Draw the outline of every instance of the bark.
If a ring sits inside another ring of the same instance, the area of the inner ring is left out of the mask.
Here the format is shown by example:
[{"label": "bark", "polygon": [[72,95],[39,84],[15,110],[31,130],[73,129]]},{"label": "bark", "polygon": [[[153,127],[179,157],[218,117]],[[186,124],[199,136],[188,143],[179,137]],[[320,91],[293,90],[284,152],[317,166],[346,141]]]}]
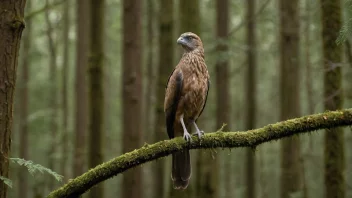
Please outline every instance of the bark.
[{"label": "bark", "polygon": [[155,160],[186,149],[226,148],[243,147],[249,147],[254,148],[261,144],[303,134],[307,134],[311,132],[317,133],[317,130],[327,128],[331,129],[333,128],[352,125],[352,109],[344,109],[346,110],[331,111],[288,120],[265,126],[264,127],[248,131],[232,132],[225,132],[219,131],[212,133],[206,133],[200,141],[194,134],[191,142],[187,142],[181,137],[163,141],[150,145],[146,144],[141,148],[122,155],[90,170],[86,173],[72,180],[59,189],[49,194],[48,198],[71,197],[76,197],[90,189],[93,186],[99,183],[127,170],[150,161]]},{"label": "bark", "polygon": [[75,133],[74,144],[73,169],[73,175],[76,176],[80,175],[84,172],[85,166],[85,156],[87,129],[87,122],[88,124],[87,116],[88,112],[87,111],[88,104],[87,97],[87,82],[86,77],[88,61],[89,37],[89,27],[90,23],[89,16],[89,2],[85,0],[77,0],[77,9],[76,14],[77,22],[77,30],[76,28],[77,35],[76,52],[77,58],[76,58],[75,81]]},{"label": "bark", "polygon": [[62,109],[63,113],[62,117],[63,121],[62,142],[62,151],[61,170],[61,174],[63,174],[64,178],[68,180],[67,163],[69,151],[68,132],[68,103],[67,99],[68,89],[68,83],[69,75],[68,71],[69,63],[69,28],[70,24],[69,19],[69,3],[67,0],[64,4],[63,11],[63,46],[64,44],[63,51],[63,56],[62,81]]},{"label": "bark", "polygon": [[[165,89],[169,76],[173,69],[174,68],[173,61],[175,37],[173,35],[174,23],[173,0],[169,1],[159,0],[160,5],[159,18],[160,19],[159,26],[159,54],[158,67],[157,90],[157,105],[155,110],[156,114],[156,130],[153,142],[157,142],[168,138],[166,132],[165,121],[164,107]],[[154,166],[154,177],[155,181],[154,186],[154,197],[164,197],[165,188],[165,160],[158,160]],[[171,173],[166,173],[168,175]]]},{"label": "bark", "polygon": [[[47,35],[49,52],[49,77],[48,82],[50,82],[50,93],[48,101],[48,106],[51,111],[50,122],[51,144],[49,149],[48,158],[49,159],[48,166],[49,169],[54,170],[56,169],[55,165],[56,161],[54,157],[57,150],[58,143],[57,139],[58,133],[58,125],[57,121],[58,115],[57,117],[58,112],[57,89],[58,91],[56,74],[57,72],[57,65],[56,60],[57,54],[56,47],[54,39],[54,35],[52,24],[49,17],[49,12],[47,9],[45,12],[45,19],[47,26],[47,32],[46,30]],[[51,191],[54,187],[54,179],[50,178],[48,186]],[[49,0],[46,0],[46,5],[49,5]]]},{"label": "bark", "polygon": [[[216,50],[219,55],[215,67],[215,71],[216,83],[215,87],[216,91],[216,123],[215,128],[218,129],[225,123],[226,124],[225,131],[227,131],[230,127],[230,100],[231,102],[229,91],[229,68],[228,51],[228,47],[229,17],[229,0],[216,0],[216,38],[219,43],[217,45]],[[219,171],[213,171],[215,170],[219,170],[219,155],[213,160],[212,173],[212,178],[215,182],[210,183],[214,186],[211,186],[212,192],[208,197],[214,198],[219,197]],[[230,182],[232,174],[226,174],[224,179],[229,182],[225,182],[226,188],[225,197],[231,197],[233,193],[232,191],[233,189]],[[231,171],[231,161],[225,161],[225,169]]]},{"label": "bark", "polygon": [[[326,110],[330,110],[341,109],[343,106],[343,98],[342,94],[343,92],[341,83],[342,79],[341,67],[339,65],[342,60],[342,45],[337,45],[335,41],[342,26],[341,8],[341,4],[340,0],[321,0],[322,28],[322,36],[323,40],[322,44],[323,48],[324,72],[325,70],[324,79],[324,105]],[[345,183],[344,172],[345,168],[343,128],[338,128],[336,129],[327,129],[325,133],[324,153],[325,163],[325,172],[324,176],[325,180],[325,196],[330,197],[341,198],[345,197]]]},{"label": "bark", "polygon": [[[104,19],[105,11],[104,13],[105,0],[90,0],[90,7],[95,9],[90,12],[91,27],[90,25],[90,41],[89,72],[89,124],[89,167],[92,168],[103,162],[102,141],[103,136],[104,110],[103,76],[104,72],[104,62],[103,64],[104,56]],[[103,191],[103,185],[101,184],[93,188],[90,192],[90,197],[93,198],[100,197],[104,197]]]},{"label": "bark", "polygon": [[[123,0],[123,38],[123,54],[122,58],[123,72],[122,82],[123,90],[122,97],[123,95],[123,122],[123,152],[127,152],[137,148],[141,145],[143,139],[142,126],[142,122],[141,118],[142,114],[142,88],[141,81],[142,83],[141,66],[142,52],[141,47],[142,43],[141,38],[141,0]],[[140,167],[127,172],[123,175],[122,194],[122,198],[140,198],[143,194],[143,189],[142,172]]]},{"label": "bark", "polygon": [[[25,25],[23,20],[24,14],[25,0],[12,1],[8,0],[3,0],[0,4],[0,47],[1,45],[0,51],[0,122],[0,176],[8,178],[9,176],[9,163],[11,140],[11,136],[13,125],[13,115],[14,91],[16,83],[16,72],[18,61],[18,57],[20,42],[22,31]],[[7,186],[0,180],[0,198],[7,198]]]},{"label": "bark", "polygon": [[[308,111],[309,115],[314,113],[314,97],[313,88],[312,69],[310,47],[312,43],[311,41],[310,30],[310,26],[312,21],[311,18],[311,8],[312,10],[311,1],[309,0],[305,0],[305,17],[304,24],[305,24],[303,33],[305,41],[304,40],[305,47],[304,45],[304,50],[305,56],[302,56],[306,59],[304,59],[305,71],[306,94],[307,98]],[[303,198],[308,198],[308,193],[307,178],[305,162],[310,160],[310,156],[306,154],[302,154],[302,166],[301,164],[302,169],[303,193]],[[309,148],[313,148],[313,136],[309,136]]]},{"label": "bark", "polygon": [[[294,0],[290,1],[280,0],[279,3],[280,25],[280,78],[281,76],[280,83],[280,116],[281,120],[292,118],[300,115],[300,83],[299,49],[299,14],[298,10],[299,0]],[[291,197],[295,193],[301,193],[303,187],[302,184],[301,172],[300,151],[300,142],[299,137],[293,137],[281,141],[281,176],[280,180],[281,198]]]},{"label": "bark", "polygon": [[[28,134],[28,109],[29,97],[28,93],[29,89],[29,76],[31,64],[30,53],[31,46],[32,32],[31,28],[32,22],[31,20],[26,20],[26,28],[23,34],[22,63],[21,65],[22,69],[20,76],[20,84],[18,93],[19,95],[19,107],[20,111],[16,111],[19,113],[20,137],[20,150],[19,157],[27,160],[29,159]],[[21,189],[18,193],[18,197],[24,198],[28,198],[28,174],[26,169],[20,168],[18,175],[18,188]],[[29,1],[26,7],[26,11],[30,11],[32,7],[31,4],[33,4]]]},{"label": "bark", "polygon": [[[156,38],[155,28],[154,26],[156,19],[155,15],[156,11],[155,9],[156,5],[155,1],[151,0],[146,2],[147,20],[147,35],[148,41],[146,41],[147,52],[146,53],[147,58],[146,63],[147,61],[146,72],[146,77],[145,81],[146,83],[144,93],[146,98],[145,99],[144,125],[148,131],[154,131],[155,124],[154,117],[154,106],[156,95],[156,80],[157,76],[156,75],[157,67],[155,67],[155,53],[154,51]],[[153,141],[154,137],[154,134],[148,134],[146,133],[144,138],[145,138],[147,142]]]},{"label": "bark", "polygon": [[[255,128],[256,118],[256,105],[257,107],[256,98],[256,75],[257,67],[256,60],[257,62],[256,47],[257,49],[256,40],[256,22],[255,18],[256,0],[247,0],[247,14],[246,18],[247,22],[247,62],[248,66],[247,71],[247,76],[245,84],[246,86],[246,102],[247,114],[245,122],[246,129],[249,130]],[[247,185],[246,194],[246,198],[256,198],[256,180],[255,159],[255,155],[253,149],[249,148],[246,151],[246,187]]]},{"label": "bark", "polygon": [[310,0],[306,0],[305,7],[306,5],[305,12],[306,14],[304,31],[305,45],[304,50],[305,48],[305,57],[306,77],[306,83],[307,95],[308,109],[308,113],[313,115],[314,111],[314,99],[312,75],[312,66],[310,58],[311,58],[310,49],[311,44],[310,37],[310,32],[311,18],[310,13],[312,8],[311,7],[313,6],[310,6],[311,2]]}]

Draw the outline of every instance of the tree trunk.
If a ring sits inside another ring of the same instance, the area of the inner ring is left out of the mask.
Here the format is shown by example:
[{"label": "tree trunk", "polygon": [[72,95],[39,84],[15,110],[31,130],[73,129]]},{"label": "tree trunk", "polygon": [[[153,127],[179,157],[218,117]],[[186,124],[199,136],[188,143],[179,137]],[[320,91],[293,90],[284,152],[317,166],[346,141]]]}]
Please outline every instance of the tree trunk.
[{"label": "tree trunk", "polygon": [[73,169],[73,176],[75,177],[83,174],[85,167],[86,146],[87,126],[88,121],[87,112],[88,103],[87,96],[87,82],[86,77],[88,61],[89,37],[89,26],[90,22],[89,17],[89,2],[85,0],[77,0],[77,9],[76,13],[77,27],[76,32],[77,32],[76,55],[77,56],[76,60],[75,83],[75,135],[74,144]]},{"label": "tree trunk", "polygon": [[[93,9],[90,13],[91,26],[90,27],[90,42],[89,73],[89,111],[90,109],[89,117],[89,121],[90,125],[89,130],[89,167],[92,168],[102,163],[103,162],[102,143],[103,134],[104,112],[103,74],[104,72],[103,68],[104,64],[103,62],[104,58],[104,12],[105,0],[90,0],[90,7]],[[90,198],[104,197],[103,184],[99,184],[99,185],[91,189],[90,194]]]},{"label": "tree trunk", "polygon": [[69,72],[68,74],[69,62],[69,28],[70,24],[69,17],[69,1],[65,1],[67,2],[64,2],[63,13],[63,48],[63,56],[62,81],[62,110],[63,115],[62,116],[63,122],[62,141],[62,153],[61,168],[61,172],[62,173],[66,181],[68,179],[67,164],[68,155],[69,151],[68,136],[68,103],[67,99],[68,89],[68,82],[69,76],[68,78]]},{"label": "tree trunk", "polygon": [[179,5],[180,29],[178,32],[179,35],[177,35],[178,37],[181,33],[188,32],[192,32],[196,34],[200,35],[200,22],[201,24],[200,15],[199,0],[191,0],[193,1],[185,0],[179,0]]},{"label": "tree trunk", "polygon": [[[127,152],[137,148],[141,145],[143,139],[141,113],[142,115],[142,87],[141,83],[142,81],[141,66],[142,52],[141,48],[142,44],[141,39],[141,0],[123,0],[123,53],[123,76],[122,80],[123,90],[123,133],[123,153]],[[139,166],[138,168],[128,171],[123,176],[123,184],[122,186],[123,198],[140,198],[143,194],[142,183],[143,185],[141,168]]]},{"label": "tree trunk", "polygon": [[[215,130],[221,128],[223,124],[227,124],[223,131],[228,131],[230,128],[230,104],[231,98],[229,92],[229,85],[230,81],[229,72],[229,66],[228,45],[225,43],[228,43],[229,10],[229,0],[216,0],[216,39],[221,42],[217,44],[216,50],[219,55],[216,61],[215,70],[216,83],[215,87],[216,95],[216,121]],[[228,182],[224,182],[226,191],[225,192],[225,197],[232,197],[234,192],[233,191],[233,186],[231,186],[231,178],[232,174],[224,174],[224,179]],[[212,172],[214,172],[212,177],[214,181],[219,181],[219,171],[213,171],[216,170],[220,170],[219,165],[219,159],[220,155],[215,157],[213,163]],[[220,187],[219,182],[211,182],[214,186],[210,188],[213,189],[211,198],[219,197],[219,189]],[[231,160],[226,162],[225,160],[224,169],[230,171],[231,169]]]},{"label": "tree trunk", "polygon": [[[159,17],[160,21],[159,24],[159,54],[158,71],[157,86],[157,90],[156,123],[156,130],[154,140],[154,142],[160,141],[166,139],[167,137],[165,121],[164,107],[165,87],[167,83],[170,73],[174,69],[173,61],[175,37],[173,35],[174,23],[173,0],[169,1],[160,0],[160,6]],[[165,172],[165,160],[157,160],[154,165],[155,169],[154,171],[155,175],[154,177],[155,181],[154,186],[154,197],[164,197],[165,187],[166,182],[164,178]]]},{"label": "tree trunk", "polygon": [[[22,70],[20,79],[19,83],[20,83],[18,94],[19,94],[19,107],[20,111],[18,111],[19,115],[20,133],[20,152],[19,157],[27,160],[29,159],[28,144],[28,109],[29,98],[28,94],[29,88],[29,76],[31,64],[30,58],[30,54],[32,34],[31,28],[32,24],[32,20],[26,20],[26,28],[23,35],[23,44],[22,65],[21,63]],[[22,189],[18,191],[18,197],[24,198],[28,198],[28,174],[26,168],[21,168],[18,174],[18,189]],[[32,5],[31,0],[27,4],[26,11],[31,11]]]},{"label": "tree trunk", "polygon": [[[155,65],[155,54],[154,50],[155,46],[155,43],[157,39],[156,37],[154,24],[156,23],[156,8],[155,10],[156,4],[154,0],[146,1],[147,23],[147,31],[146,35],[149,41],[145,41],[147,50],[146,55],[146,60],[147,64],[146,69],[146,77],[145,81],[146,83],[144,92],[145,96],[145,106],[144,119],[143,119],[145,123],[143,124],[146,128],[145,131],[155,131],[154,110],[154,106],[156,95],[156,74],[157,68]],[[154,133],[145,133],[144,136],[146,142],[150,142],[154,141]]]},{"label": "tree trunk", "polygon": [[[50,121],[51,142],[48,155],[49,157],[48,167],[52,170],[56,170],[55,163],[57,165],[55,157],[56,149],[58,145],[57,137],[58,127],[57,118],[58,108],[57,93],[58,89],[57,85],[57,65],[56,61],[57,53],[55,43],[53,36],[53,29],[52,24],[49,17],[49,11],[47,8],[45,11],[45,18],[47,26],[47,35],[49,51],[49,74],[48,81],[50,84],[50,93],[48,102],[50,103],[48,105],[51,112]],[[55,182],[53,178],[50,178],[48,184],[49,190],[53,190]],[[46,6],[49,6],[50,4],[49,0],[46,0]]]},{"label": "tree trunk", "polygon": [[[297,0],[288,1],[284,0],[279,0],[280,27],[280,43],[279,47],[281,52],[280,57],[280,74],[281,78],[280,83],[281,96],[280,101],[281,108],[280,119],[283,120],[300,116],[300,81],[299,77],[300,73],[299,60],[299,14],[298,9],[299,1]],[[293,138],[288,138],[281,141],[281,182],[280,180],[281,188],[281,197],[284,198],[293,196],[293,193],[301,193],[302,189],[301,171],[300,152],[300,142],[299,137],[291,137]]]},{"label": "tree trunk", "polygon": [[[256,61],[257,59],[256,51],[257,47],[256,42],[256,24],[255,13],[256,5],[255,7],[256,0],[247,0],[247,14],[246,18],[247,22],[247,62],[248,66],[247,71],[247,76],[245,80],[246,89],[246,102],[247,114],[245,122],[246,130],[250,130],[255,128],[256,118],[256,105],[257,107],[256,98],[256,77],[257,65]],[[246,198],[256,198],[256,182],[255,159],[255,155],[253,149],[247,147],[246,152],[246,187]]]},{"label": "tree trunk", "polygon": [[[340,0],[321,0],[322,27],[324,71],[325,71],[324,78],[324,105],[326,110],[332,110],[341,109],[343,106],[343,98],[342,94],[343,92],[341,83],[342,77],[340,64],[342,60],[342,45],[338,45],[334,42],[338,36],[341,26],[342,28],[341,9],[341,4]],[[325,147],[324,151],[325,163],[325,196],[328,197],[341,198],[345,197],[345,186],[344,169],[345,169],[343,129],[341,127],[336,129],[327,129],[325,135]]]},{"label": "tree trunk", "polygon": [[[0,49],[0,118],[0,148],[1,152],[0,157],[0,176],[8,178],[9,174],[9,163],[13,118],[12,111],[13,113],[14,92],[16,81],[16,72],[18,61],[18,57],[20,42],[22,31],[25,25],[23,20],[24,14],[25,0],[12,1],[8,0],[3,0],[0,4],[0,46],[2,46]],[[0,198],[6,198],[7,194],[7,186],[0,180]]]}]

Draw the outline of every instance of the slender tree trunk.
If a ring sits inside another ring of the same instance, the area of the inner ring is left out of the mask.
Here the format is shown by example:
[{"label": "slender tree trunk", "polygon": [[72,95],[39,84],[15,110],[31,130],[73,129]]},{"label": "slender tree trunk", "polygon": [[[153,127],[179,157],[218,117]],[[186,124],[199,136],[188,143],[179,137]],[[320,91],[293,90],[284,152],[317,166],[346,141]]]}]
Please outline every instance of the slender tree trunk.
[{"label": "slender tree trunk", "polygon": [[[229,91],[230,78],[229,73],[228,45],[225,43],[228,43],[229,21],[229,0],[216,0],[216,39],[221,42],[218,44],[216,49],[221,58],[217,59],[215,67],[216,81],[215,89],[216,93],[216,122],[215,129],[219,129],[225,122],[226,126],[223,131],[228,131],[230,128],[230,116],[231,110],[230,103],[231,99]],[[234,192],[233,185],[232,187],[230,182],[232,174],[225,174],[223,178],[227,181],[224,182],[226,190],[225,193],[225,197],[232,197]],[[219,170],[219,159],[220,155],[218,155],[213,162],[212,172],[214,172],[213,178],[215,181],[219,181],[219,171],[213,171],[215,170]],[[213,182],[213,188],[212,198],[215,198],[219,196],[220,190],[219,182]],[[225,161],[224,169],[230,171],[231,169],[231,161]]]},{"label": "slender tree trunk", "polygon": [[[298,10],[299,0],[293,0],[289,1],[283,0],[279,0],[280,28],[280,74],[281,78],[280,82],[281,98],[281,111],[280,115],[281,119],[282,120],[300,116],[300,98],[299,79],[300,75],[299,56],[299,8]],[[281,197],[284,198],[290,197],[294,193],[301,192],[302,188],[300,153],[300,144],[299,137],[291,137],[293,138],[288,138],[281,141],[281,182],[280,180],[281,188]]]},{"label": "slender tree trunk", "polygon": [[[156,73],[157,67],[155,67],[155,55],[154,51],[155,45],[155,37],[156,37],[154,25],[156,20],[155,15],[156,10],[155,1],[151,0],[146,2],[147,18],[147,38],[150,38],[146,42],[148,50],[146,54],[147,57],[146,78],[145,94],[146,98],[145,105],[146,105],[144,114],[145,120],[144,126],[146,127],[146,131],[154,131],[155,126],[154,119],[154,100],[156,97]],[[145,139],[149,142],[154,140],[153,134],[149,133],[145,133]]]},{"label": "slender tree trunk", "polygon": [[[165,124],[164,103],[165,91],[165,87],[167,83],[170,73],[174,69],[173,61],[175,37],[173,35],[174,23],[173,0],[166,1],[160,0],[159,25],[159,58],[158,67],[157,90],[156,123],[156,131],[154,139],[154,142],[164,140],[167,136]],[[156,161],[154,173],[155,173],[154,180],[155,178],[154,189],[155,197],[163,198],[165,190],[165,162],[164,160]]]},{"label": "slender tree trunk", "polygon": [[[49,108],[51,112],[50,121],[51,143],[48,155],[49,157],[49,161],[48,166],[51,170],[55,170],[55,157],[56,149],[58,145],[57,137],[58,127],[57,118],[58,108],[57,93],[58,89],[57,84],[57,65],[56,61],[57,53],[55,43],[53,36],[53,29],[52,24],[49,17],[49,10],[45,10],[45,18],[47,25],[47,35],[49,51],[49,77],[48,82],[50,82],[50,93],[48,102]],[[52,190],[54,187],[54,179],[50,178],[48,185],[49,185],[49,190]],[[49,6],[50,4],[49,0],[46,0],[46,6]]]},{"label": "slender tree trunk", "polygon": [[[14,91],[16,83],[16,72],[18,61],[18,57],[20,42],[22,31],[25,25],[23,20],[24,14],[25,0],[12,1],[8,0],[3,0],[0,4],[0,46],[2,46],[0,49],[0,118],[0,148],[1,152],[0,157],[0,176],[7,178],[9,177],[9,163],[11,140],[11,136],[13,123],[13,115]],[[0,181],[0,198],[7,198],[7,185]]]},{"label": "slender tree trunk", "polygon": [[[89,117],[89,121],[90,125],[89,130],[89,167],[92,168],[102,163],[103,162],[102,143],[103,134],[104,112],[104,102],[103,83],[104,63],[103,64],[104,57],[104,19],[105,11],[104,13],[105,0],[90,0],[90,7],[95,9],[91,11],[90,16],[91,23],[90,30],[90,46],[89,69],[89,111],[90,109]],[[90,194],[90,198],[104,197],[103,185],[99,183],[99,185],[91,189]]]},{"label": "slender tree trunk", "polygon": [[199,0],[191,0],[193,1],[185,0],[179,0],[179,5],[180,29],[177,34],[180,34],[186,32],[193,32],[199,35],[200,33],[200,25],[201,21],[200,16],[200,4]]},{"label": "slender tree trunk", "polygon": [[[305,0],[305,17],[304,24],[305,24],[303,33],[305,41],[304,42],[304,47],[305,57],[304,55],[305,75],[306,91],[308,107],[308,114],[313,114],[314,112],[314,100],[313,89],[312,68],[311,59],[310,48],[311,44],[310,39],[311,39],[310,35],[311,15],[311,7],[312,2],[309,0]],[[306,154],[302,154],[302,169],[303,191],[303,196],[304,198],[308,198],[308,194],[307,177],[306,170],[305,161],[309,162],[310,160],[310,156]],[[313,136],[309,136],[309,148],[313,148]]]},{"label": "slender tree trunk", "polygon": [[89,26],[90,22],[89,17],[89,2],[85,0],[77,0],[77,9],[76,14],[77,22],[77,28],[76,30],[77,34],[76,53],[77,57],[76,60],[75,83],[75,136],[74,143],[73,170],[73,176],[77,176],[81,175],[84,171],[85,165],[85,160],[87,125],[88,121],[87,112],[88,103],[87,96],[87,82],[86,77],[88,61],[89,37]]},{"label": "slender tree trunk", "polygon": [[62,143],[62,151],[61,170],[61,174],[63,174],[64,178],[68,180],[67,164],[69,147],[68,140],[68,103],[67,99],[68,89],[68,82],[69,76],[68,78],[69,72],[68,74],[69,62],[69,28],[70,24],[69,19],[69,1],[64,2],[63,19],[63,46],[64,44],[63,51],[63,56],[64,62],[63,60],[62,77],[62,106],[63,114],[62,118],[63,120]]},{"label": "slender tree trunk", "polygon": [[[23,44],[22,65],[21,63],[22,70],[19,83],[20,83],[18,94],[19,94],[19,107],[20,111],[18,111],[19,115],[20,133],[20,152],[19,157],[27,160],[29,159],[28,144],[28,109],[29,97],[28,93],[29,89],[29,73],[31,64],[30,58],[30,54],[32,34],[32,20],[26,20],[26,28],[23,35]],[[18,174],[18,188],[22,190],[18,190],[18,197],[24,198],[28,198],[28,174],[26,169],[22,168]],[[32,3],[29,1],[27,4],[26,11],[30,11],[32,7]]]},{"label": "slender tree trunk", "polygon": [[305,7],[305,14],[306,12],[305,19],[305,24],[306,24],[304,28],[305,48],[304,46],[305,52],[305,56],[306,76],[306,82],[307,94],[308,110],[308,114],[313,114],[314,112],[314,100],[313,95],[314,97],[313,90],[312,71],[312,67],[310,57],[311,59],[310,48],[311,43],[310,40],[310,30],[311,18],[310,14],[312,5],[310,7],[311,2],[310,0],[306,0]]},{"label": "slender tree trunk", "polygon": [[[256,43],[256,22],[255,18],[256,0],[247,0],[247,17],[246,15],[247,23],[247,65],[248,63],[246,82],[245,81],[246,89],[246,102],[247,114],[245,124],[247,130],[254,129],[256,121],[256,76],[257,66],[256,62],[257,58],[256,51],[257,46]],[[255,155],[253,149],[247,147],[246,152],[246,184],[247,188],[246,195],[247,198],[256,198],[256,180],[255,159]]]},{"label": "slender tree trunk", "polygon": [[[341,109],[343,106],[343,98],[342,94],[343,92],[341,83],[342,79],[341,69],[340,65],[342,60],[342,45],[337,45],[335,42],[342,24],[341,13],[341,0],[321,0],[322,27],[324,71],[325,71],[324,78],[324,104],[326,110],[330,110]],[[325,146],[324,150],[325,164],[325,196],[328,198],[332,197],[337,198],[345,198],[345,184],[344,171],[345,167],[344,150],[344,136],[342,127],[335,129],[327,129],[325,135]]]},{"label": "slender tree trunk", "polygon": [[[142,115],[142,84],[141,86],[142,79],[141,66],[142,52],[141,48],[142,44],[141,35],[141,0],[123,0],[123,43],[123,76],[122,80],[123,90],[123,133],[123,153],[127,152],[137,148],[141,145],[143,139],[141,113]],[[143,194],[142,183],[143,185],[141,167],[128,171],[123,176],[123,181],[122,190],[123,198],[141,198]]]},{"label": "slender tree trunk", "polygon": [[[30,54],[32,34],[31,25],[32,27],[32,20],[26,20],[26,28],[23,34],[23,43],[22,41],[23,47],[22,62],[21,66],[22,68],[19,82],[20,84],[18,93],[19,103],[18,107],[21,111],[18,111],[19,115],[20,135],[20,150],[19,157],[27,160],[29,159],[28,144],[28,112],[29,94],[28,96],[29,88],[29,76],[31,64]],[[24,198],[28,198],[28,174],[26,168],[21,168],[18,173],[18,188],[21,189],[18,193],[18,197]],[[31,11],[32,3],[28,2],[26,7],[26,11]]]}]

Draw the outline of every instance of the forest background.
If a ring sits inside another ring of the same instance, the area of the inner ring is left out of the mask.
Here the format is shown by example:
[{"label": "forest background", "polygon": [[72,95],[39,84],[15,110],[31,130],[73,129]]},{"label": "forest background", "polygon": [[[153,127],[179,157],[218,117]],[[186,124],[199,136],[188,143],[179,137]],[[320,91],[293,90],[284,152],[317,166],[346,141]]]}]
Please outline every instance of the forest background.
[{"label": "forest background", "polygon": [[[207,104],[198,124],[204,132],[215,132],[225,124],[223,131],[244,131],[291,118],[337,109],[350,108],[352,103],[352,68],[351,31],[352,1],[326,0],[263,0],[191,0],[122,0],[76,0],[27,0],[24,13],[25,28],[22,35],[18,60],[16,87],[15,91],[9,178],[2,178],[10,187],[7,191],[7,197],[36,198],[45,197],[52,191],[99,164],[144,145],[167,139],[163,109],[163,103],[167,79],[183,53],[181,47],[176,45],[176,41],[181,33],[190,31],[200,35],[204,44],[206,61],[211,79],[211,84]],[[200,197],[204,198],[231,197],[263,198],[270,197],[352,197],[352,129],[347,127],[315,132],[264,144],[255,148],[217,149],[191,150],[193,172],[190,186],[184,191],[173,191],[170,176],[170,157],[162,158],[127,171],[102,183],[88,191],[83,197],[117,197],[130,198],[153,197]],[[6,6],[5,0],[0,7]]]}]

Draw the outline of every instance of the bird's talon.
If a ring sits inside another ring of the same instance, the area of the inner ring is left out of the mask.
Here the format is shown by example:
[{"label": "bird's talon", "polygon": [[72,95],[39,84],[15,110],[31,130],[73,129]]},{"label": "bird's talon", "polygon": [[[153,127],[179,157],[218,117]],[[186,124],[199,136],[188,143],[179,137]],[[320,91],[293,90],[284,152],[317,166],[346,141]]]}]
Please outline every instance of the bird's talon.
[{"label": "bird's talon", "polygon": [[204,131],[198,131],[194,134],[198,135],[199,140],[204,134]]},{"label": "bird's talon", "polygon": [[186,134],[184,134],[183,138],[187,141],[191,141],[192,139],[190,134],[188,133]]}]

